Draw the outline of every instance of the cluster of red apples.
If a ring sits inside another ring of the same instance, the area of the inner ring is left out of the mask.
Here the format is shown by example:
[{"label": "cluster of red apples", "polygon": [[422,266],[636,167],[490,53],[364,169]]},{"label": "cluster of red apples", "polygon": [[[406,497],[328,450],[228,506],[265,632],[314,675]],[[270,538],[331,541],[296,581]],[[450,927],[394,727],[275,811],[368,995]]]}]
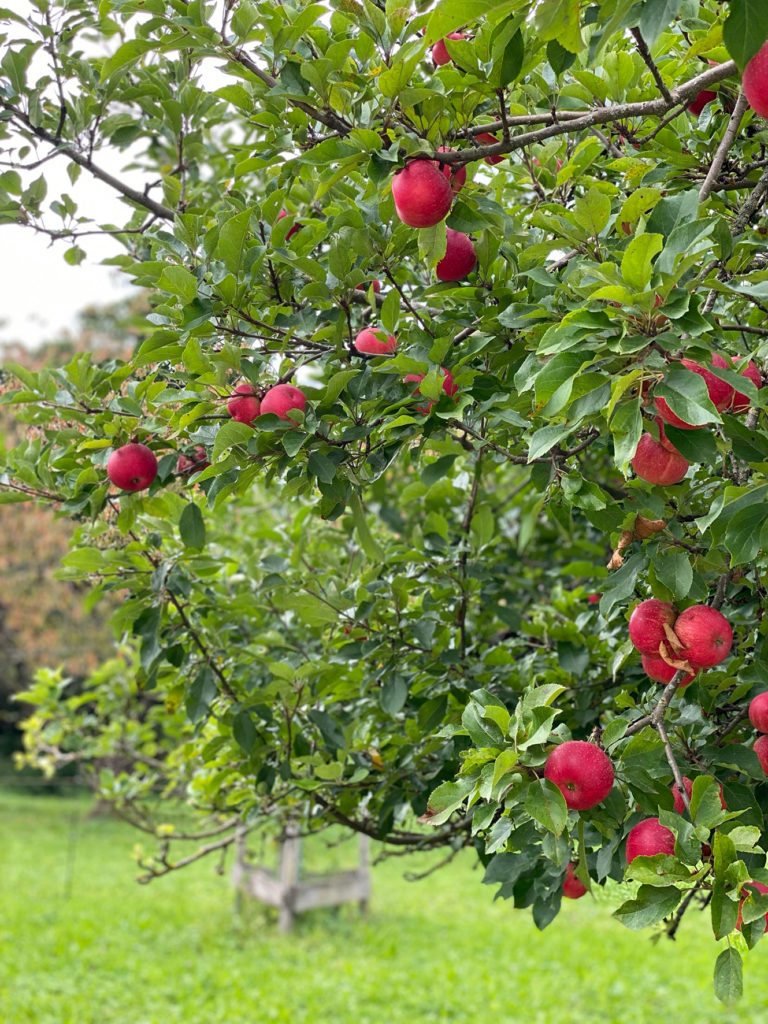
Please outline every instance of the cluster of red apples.
[{"label": "cluster of red apples", "polygon": [[718,610],[707,605],[694,605],[679,613],[673,604],[652,598],[640,603],[632,612],[629,622],[629,635],[634,646],[641,654],[643,668],[654,681],[669,683],[679,669],[687,672],[679,686],[687,686],[695,677],[699,670],[716,666],[728,656],[733,642],[732,629],[724,615]]},{"label": "cluster of red apples", "polygon": [[[227,409],[232,419],[252,426],[258,416],[272,413],[284,420],[290,420],[290,411],[297,410],[303,413],[306,407],[306,397],[299,388],[286,383],[278,384],[267,390],[261,398],[256,388],[248,382],[237,384],[234,394],[227,401]],[[111,482],[121,490],[135,492],[149,487],[157,477],[158,463],[154,452],[143,443],[132,442],[118,448],[111,454],[107,463],[107,475]],[[204,447],[197,444],[189,455],[180,454],[175,468],[178,475],[189,475],[205,468],[208,464]]]},{"label": "cluster of red apples", "polygon": [[[664,430],[664,423],[679,429],[689,430],[704,429],[701,425],[687,423],[673,412],[664,397],[657,397],[653,400],[659,436],[658,440],[649,432],[643,432],[631,462],[635,475],[651,484],[670,485],[678,483],[685,477],[690,465],[688,461],[674,446],[667,437]],[[750,404],[748,397],[717,376],[709,369],[689,359],[683,359],[680,365],[701,376],[706,385],[710,400],[719,412],[744,413]],[[747,378],[759,389],[762,385],[761,372],[752,360],[744,367],[740,375]],[[736,357],[727,357],[715,352],[712,357],[712,367],[719,369],[732,369],[740,360]]]}]

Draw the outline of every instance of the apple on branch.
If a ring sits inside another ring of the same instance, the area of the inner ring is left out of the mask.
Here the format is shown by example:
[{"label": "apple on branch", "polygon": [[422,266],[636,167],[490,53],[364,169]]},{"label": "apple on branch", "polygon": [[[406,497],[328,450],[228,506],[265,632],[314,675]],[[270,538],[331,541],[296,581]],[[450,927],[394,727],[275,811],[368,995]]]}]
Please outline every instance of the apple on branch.
[{"label": "apple on branch", "polygon": [[234,388],[234,395],[227,400],[227,410],[233,420],[249,425],[253,425],[254,421],[260,414],[260,402],[256,390],[250,382],[242,382]]},{"label": "apple on branch", "polygon": [[629,625],[629,634],[631,642],[641,654],[652,655],[658,657],[661,644],[669,641],[669,631],[677,617],[677,611],[674,605],[651,597],[637,605],[630,616]]},{"label": "apple on branch", "polygon": [[436,274],[439,280],[445,282],[457,281],[467,276],[476,267],[477,259],[473,244],[468,235],[446,227],[446,253],[436,266]]},{"label": "apple on branch", "polygon": [[563,742],[550,753],[544,765],[544,776],[555,784],[561,790],[568,809],[583,810],[596,806],[605,799],[613,786],[614,772],[612,762],[605,752],[594,744],[584,741],[573,740]]},{"label": "apple on branch", "polygon": [[637,477],[655,485],[669,486],[679,483],[684,478],[691,465],[665,436],[662,422],[658,419],[659,437],[658,442],[648,431],[642,434],[634,455],[631,460],[632,467]]},{"label": "apple on branch", "polygon": [[433,160],[417,159],[411,161],[395,173],[392,183],[392,191],[396,212],[401,221],[411,227],[421,228],[433,226],[443,220],[451,208],[453,197],[453,192],[448,180]]},{"label": "apple on branch", "polygon": [[566,872],[563,884],[563,896],[570,899],[576,899],[580,898],[587,893],[587,889],[575,873],[575,866],[573,862],[569,862],[566,868]]},{"label": "apple on branch", "polygon": [[672,831],[661,824],[658,817],[651,817],[640,822],[632,828],[628,834],[626,844],[626,860],[629,865],[637,856],[652,856],[660,853],[674,855],[675,837]]},{"label": "apple on branch", "polygon": [[285,421],[290,419],[289,412],[296,410],[304,412],[306,407],[306,397],[300,389],[290,384],[278,384],[267,391],[261,402],[261,416],[272,412]]},{"label": "apple on branch", "polygon": [[768,690],[755,696],[751,701],[748,708],[748,716],[751,723],[756,730],[762,733],[768,733]]},{"label": "apple on branch", "polygon": [[[466,182],[467,176],[467,169],[465,164],[458,167],[452,164],[435,161],[433,162],[449,181],[454,195],[458,194],[461,190]],[[459,152],[448,147],[438,147],[437,153],[452,153]]]},{"label": "apple on branch", "polygon": [[745,95],[752,109],[762,117],[768,117],[768,41],[766,41],[756,55],[750,60],[745,69],[742,78],[742,87]]},{"label": "apple on branch", "polygon": [[111,482],[120,489],[133,492],[144,489],[150,486],[157,476],[158,466],[156,457],[150,448],[143,444],[134,442],[124,445],[117,449],[111,454],[107,463],[107,474]]},{"label": "apple on branch", "polygon": [[[446,367],[441,367],[443,375],[443,389],[444,393],[450,396],[455,396],[458,391],[458,387],[455,383],[451,373]],[[423,406],[416,406],[416,411],[424,415],[428,415],[436,400],[430,398],[427,405]],[[424,378],[424,374],[409,374],[404,377],[404,383],[416,382],[419,385]],[[414,391],[414,395],[420,395],[420,389],[417,387]]]},{"label": "apple on branch", "polygon": [[433,62],[436,66],[442,66],[452,61],[452,59],[445,44],[445,38],[453,40],[462,40],[466,37],[461,33],[455,32],[451,32],[444,38],[442,38],[432,47],[431,54]]},{"label": "apple on branch", "polygon": [[365,328],[358,333],[354,341],[354,347],[360,354],[381,355],[392,353],[397,348],[397,342],[394,335],[389,335],[384,331],[378,328]]},{"label": "apple on branch", "polygon": [[674,632],[682,645],[678,655],[680,659],[689,662],[693,667],[710,668],[720,664],[728,655],[732,647],[733,635],[731,627],[724,615],[718,610],[707,605],[694,605],[684,610],[676,619],[674,625]]}]

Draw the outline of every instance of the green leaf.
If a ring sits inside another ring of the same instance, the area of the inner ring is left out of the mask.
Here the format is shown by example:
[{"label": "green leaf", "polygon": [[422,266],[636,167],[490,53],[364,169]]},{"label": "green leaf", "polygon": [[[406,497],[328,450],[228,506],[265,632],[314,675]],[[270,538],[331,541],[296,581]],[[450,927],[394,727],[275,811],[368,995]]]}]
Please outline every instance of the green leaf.
[{"label": "green leaf", "polygon": [[629,929],[640,930],[661,921],[676,908],[683,894],[674,886],[659,887],[648,885],[641,885],[635,898],[624,903],[614,912],[614,916]]},{"label": "green leaf", "polygon": [[192,722],[197,722],[206,717],[211,704],[217,693],[217,688],[213,672],[208,666],[204,666],[198,672],[187,692],[185,700],[185,705],[188,716]]},{"label": "green leaf", "polygon": [[676,599],[681,600],[685,599],[690,591],[693,581],[693,572],[689,558],[685,551],[673,550],[665,553],[653,561],[653,568],[657,578],[666,588],[672,592]]},{"label": "green leaf", "polygon": [[359,494],[353,491],[349,499],[349,505],[358,539],[363,550],[368,558],[373,562],[381,563],[384,559],[384,553],[373,537],[369,529]]},{"label": "green leaf", "polygon": [[447,235],[444,220],[431,227],[418,229],[418,239],[419,257],[427,262],[430,268],[434,268],[439,261],[445,256]]},{"label": "green leaf", "polygon": [[500,88],[504,88],[517,79],[522,69],[525,56],[523,34],[518,29],[506,45],[501,62],[499,84]]},{"label": "green leaf", "polygon": [[240,710],[236,715],[233,721],[233,735],[235,740],[246,754],[250,754],[255,744],[257,734],[255,726],[249,713],[244,710]]},{"label": "green leaf", "polygon": [[402,709],[406,701],[408,694],[408,687],[404,680],[398,676],[394,676],[385,680],[380,695],[380,704],[383,710],[388,714],[393,717]]},{"label": "green leaf", "polygon": [[179,528],[182,541],[186,547],[200,550],[205,546],[206,538],[206,529],[201,510],[197,504],[191,502],[186,505],[181,514],[179,522]]},{"label": "green leaf", "polygon": [[589,235],[596,238],[609,222],[611,211],[611,199],[597,188],[590,188],[585,195],[579,196],[576,200],[574,206],[574,215],[579,224],[587,231]]},{"label": "green leaf", "polygon": [[167,266],[163,271],[158,282],[159,287],[182,299],[183,305],[188,305],[196,298],[198,289],[197,280],[193,274],[181,266]]},{"label": "green leaf", "polygon": [[564,830],[567,819],[568,809],[561,791],[554,783],[547,779],[536,779],[529,785],[525,799],[525,808],[532,818],[540,824],[548,831],[560,836]]},{"label": "green leaf", "polygon": [[440,0],[432,13],[426,28],[425,38],[429,46],[449,33],[477,19],[486,19],[498,9],[513,6],[508,0]]},{"label": "green leaf", "polygon": [[214,460],[218,459],[224,452],[235,446],[245,444],[254,434],[254,430],[250,425],[233,420],[224,423],[217,433],[213,444],[212,455]]},{"label": "green leaf", "polygon": [[749,62],[757,53],[768,38],[768,6],[764,0],[731,0],[729,13],[723,25],[723,40],[729,53],[742,72]]},{"label": "green leaf", "polygon": [[464,801],[469,794],[475,787],[475,779],[466,777],[459,777],[456,782],[446,782],[437,787],[430,796],[428,802],[428,809],[430,813],[429,824],[438,825],[444,822]]},{"label": "green leaf", "polygon": [[556,444],[565,439],[577,426],[573,424],[569,426],[552,425],[543,427],[534,432],[530,441],[527,459],[529,463],[549,452]]},{"label": "green leaf", "polygon": [[534,24],[539,38],[545,41],[556,39],[562,47],[573,53],[578,53],[582,50],[583,46],[580,30],[579,7],[579,0],[542,0],[535,9],[534,18]]},{"label": "green leaf", "polygon": [[731,946],[720,953],[716,961],[714,972],[714,989],[716,997],[726,1005],[731,1006],[741,998],[743,990],[742,973],[742,960],[738,951]]},{"label": "green leaf", "polygon": [[645,0],[641,12],[639,26],[641,32],[649,48],[654,46],[662,32],[673,24],[678,15],[683,0]]},{"label": "green leaf", "polygon": [[311,451],[308,457],[307,464],[308,471],[320,481],[327,484],[331,483],[334,479],[336,475],[337,469],[336,463],[322,453],[317,451]]},{"label": "green leaf", "polygon": [[245,239],[248,232],[250,220],[250,211],[246,210],[232,217],[224,223],[220,229],[215,254],[222,260],[229,271],[236,274],[240,268],[243,256]]},{"label": "green leaf", "polygon": [[721,418],[710,399],[705,381],[700,375],[684,368],[671,370],[654,389],[654,396],[664,398],[673,412],[683,421],[692,425],[705,425],[714,422],[721,422]]},{"label": "green leaf", "polygon": [[622,277],[629,287],[638,292],[643,292],[649,287],[651,279],[653,258],[661,251],[664,241],[663,236],[654,232],[638,235],[631,239],[622,257],[621,268]]},{"label": "green leaf", "polygon": [[457,456],[454,454],[449,454],[440,457],[435,461],[425,466],[421,474],[421,480],[425,485],[430,486],[445,477],[450,471]]}]

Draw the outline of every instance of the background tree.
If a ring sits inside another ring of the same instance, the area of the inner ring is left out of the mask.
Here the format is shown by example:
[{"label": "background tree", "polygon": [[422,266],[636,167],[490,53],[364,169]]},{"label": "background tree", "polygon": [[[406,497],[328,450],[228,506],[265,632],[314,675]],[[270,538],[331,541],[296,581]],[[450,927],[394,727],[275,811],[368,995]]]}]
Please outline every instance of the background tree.
[{"label": "background tree", "polygon": [[[7,13],[1,132],[8,169],[0,178],[2,217],[71,243],[64,257],[77,264],[92,230],[115,235],[115,264],[150,293],[152,331],[129,359],[98,363],[81,354],[63,369],[33,374],[12,365],[20,389],[5,395],[37,429],[6,455],[5,493],[33,494],[79,520],[65,576],[126,594],[114,623],[138,639],[138,686],[186,714],[194,729],[181,757],[198,806],[248,822],[289,816],[314,829],[339,821],[398,847],[473,846],[499,891],[545,926],[556,916],[563,893],[626,876],[638,889],[615,913],[631,928],[664,922],[672,936],[688,906],[709,905],[715,937],[729,937],[715,967],[715,991],[727,1001],[741,990],[741,955],[765,930],[765,854],[765,778],[746,708],[765,681],[765,468],[768,452],[760,384],[768,334],[762,213],[768,184],[764,129],[768,16],[762,0],[644,0],[472,3],[444,0],[429,14],[353,0],[324,4],[76,3],[38,5],[26,20]],[[98,179],[126,200],[125,221],[97,226],[69,192],[49,200],[44,165],[64,160],[71,180]]]}]

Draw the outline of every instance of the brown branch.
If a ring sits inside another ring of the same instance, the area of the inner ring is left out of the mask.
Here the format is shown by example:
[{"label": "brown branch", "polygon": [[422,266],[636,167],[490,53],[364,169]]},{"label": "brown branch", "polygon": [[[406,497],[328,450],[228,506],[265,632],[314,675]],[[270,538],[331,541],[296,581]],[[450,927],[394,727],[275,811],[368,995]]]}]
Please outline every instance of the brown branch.
[{"label": "brown branch", "polygon": [[729,150],[735,140],[748,104],[744,92],[740,91],[739,95],[725,132],[716,152],[707,175],[699,193],[699,202],[703,203],[712,192]]},{"label": "brown branch", "polygon": [[674,105],[674,101],[667,87],[644,39],[638,27],[634,27],[629,30],[634,37],[638,51],[651,72],[662,95],[669,106]]}]

